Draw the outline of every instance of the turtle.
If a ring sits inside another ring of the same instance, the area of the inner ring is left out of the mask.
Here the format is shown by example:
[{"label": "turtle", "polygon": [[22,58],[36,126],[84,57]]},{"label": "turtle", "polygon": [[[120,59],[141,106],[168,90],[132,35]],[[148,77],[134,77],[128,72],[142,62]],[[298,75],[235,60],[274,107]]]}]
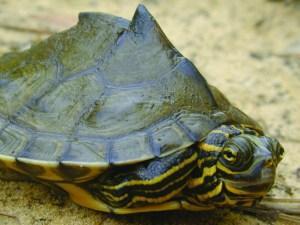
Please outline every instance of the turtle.
[{"label": "turtle", "polygon": [[21,52],[7,53],[0,58],[0,167],[2,171],[9,171],[52,185],[66,191],[75,203],[88,208],[110,213],[123,214],[175,210],[205,211],[217,208],[255,205],[263,198],[273,185],[277,166],[283,157],[284,149],[277,139],[265,135],[260,124],[234,106],[217,88],[209,84],[193,63],[179,52],[168,39],[154,18],[143,4],[138,6],[131,21],[112,15],[96,12],[80,12],[78,23],[69,29],[53,35],[28,49]]}]

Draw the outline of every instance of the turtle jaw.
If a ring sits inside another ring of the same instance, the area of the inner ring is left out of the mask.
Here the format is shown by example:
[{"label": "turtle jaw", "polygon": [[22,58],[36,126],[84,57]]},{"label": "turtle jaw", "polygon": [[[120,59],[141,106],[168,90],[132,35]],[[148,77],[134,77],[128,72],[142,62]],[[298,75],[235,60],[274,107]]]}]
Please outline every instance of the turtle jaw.
[{"label": "turtle jaw", "polygon": [[251,179],[242,179],[234,178],[230,179],[224,178],[220,178],[226,190],[229,194],[230,198],[235,199],[247,199],[247,198],[255,200],[256,199],[260,199],[266,195],[269,191],[274,183],[275,179],[275,168],[259,168],[259,174],[257,178]]}]

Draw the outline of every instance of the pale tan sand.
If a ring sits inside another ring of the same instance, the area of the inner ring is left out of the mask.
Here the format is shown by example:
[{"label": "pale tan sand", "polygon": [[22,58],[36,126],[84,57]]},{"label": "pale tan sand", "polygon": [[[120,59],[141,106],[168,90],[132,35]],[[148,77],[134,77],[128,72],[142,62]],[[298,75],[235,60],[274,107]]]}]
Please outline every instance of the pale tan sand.
[{"label": "pale tan sand", "polygon": [[[156,18],[167,35],[173,43],[182,53],[193,61],[211,84],[218,86],[232,102],[261,123],[269,134],[278,137],[286,149],[286,155],[279,167],[277,180],[271,194],[278,197],[300,198],[300,49],[300,1],[279,1],[255,0],[247,1],[233,0],[229,1],[217,0],[196,1],[190,0],[167,0],[163,1],[153,0],[143,1]],[[0,225],[7,224],[18,224],[18,220],[25,225],[66,225],[134,224],[138,225],[163,224],[193,225],[208,224],[241,224],[245,225],[260,224],[269,224],[268,218],[245,215],[227,210],[207,213],[189,213],[179,212],[124,216],[109,215],[83,208],[74,204],[67,197],[58,197],[50,192],[47,187],[34,183],[0,181]],[[139,1],[132,0],[98,1],[94,0],[86,1],[82,0],[64,1],[52,0],[36,1],[28,0],[16,1],[0,0],[0,54],[11,50],[27,48],[30,44],[46,37],[49,33],[65,29],[76,23],[78,11],[100,11],[124,17],[130,19]],[[288,224],[279,220],[276,224]],[[7,214],[13,217],[1,215]]]}]

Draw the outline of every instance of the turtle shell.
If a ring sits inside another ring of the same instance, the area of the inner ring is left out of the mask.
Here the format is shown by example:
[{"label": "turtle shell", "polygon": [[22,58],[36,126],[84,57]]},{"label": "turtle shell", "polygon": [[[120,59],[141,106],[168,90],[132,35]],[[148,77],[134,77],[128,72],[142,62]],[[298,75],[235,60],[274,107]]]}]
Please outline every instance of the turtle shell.
[{"label": "turtle shell", "polygon": [[121,18],[101,13],[80,13],[78,24],[69,30],[56,34],[24,52],[7,54],[0,58],[0,165],[44,180],[81,182],[93,179],[112,164],[119,165],[126,165],[164,156],[183,149],[204,138],[208,132],[224,123],[246,124],[253,127],[260,128],[254,121],[229,103],[217,89],[209,85],[192,63],[178,52],[166,37],[157,23],[144,6],[139,5],[131,22]]}]

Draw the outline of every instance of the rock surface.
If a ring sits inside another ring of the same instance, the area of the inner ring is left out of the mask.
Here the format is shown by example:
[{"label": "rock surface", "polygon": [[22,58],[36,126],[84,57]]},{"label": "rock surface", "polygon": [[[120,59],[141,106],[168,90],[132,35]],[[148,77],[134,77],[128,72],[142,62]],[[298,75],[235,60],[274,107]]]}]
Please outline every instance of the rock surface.
[{"label": "rock surface", "polygon": [[[279,166],[276,183],[270,194],[271,196],[289,198],[300,198],[300,125],[299,121],[300,113],[300,57],[299,47],[300,39],[300,1],[271,1],[263,0],[241,1],[237,0],[227,1],[216,0],[194,1],[167,0],[163,1],[151,0],[145,0],[141,2],[148,7],[172,42],[187,58],[191,59],[210,83],[218,87],[234,104],[260,122],[269,135],[279,138],[286,150],[285,158]],[[270,224],[269,216],[255,216],[226,210],[203,213],[174,212],[124,216],[109,215],[83,208],[74,204],[67,197],[53,194],[48,187],[36,183],[0,181],[0,225],[7,224],[41,225],[74,224],[108,225],[139,224],[143,225],[158,224],[192,225],[205,224],[240,224],[244,225],[257,224]],[[76,23],[78,11],[101,11],[130,19],[139,1],[133,0],[127,1],[123,0],[103,1],[90,0],[86,1],[81,0],[67,1],[49,0],[32,2],[28,0],[15,1],[0,0],[0,55],[6,52],[25,49],[34,43],[45,38],[52,33],[66,29]],[[290,224],[282,220],[276,220],[275,224]]]}]

